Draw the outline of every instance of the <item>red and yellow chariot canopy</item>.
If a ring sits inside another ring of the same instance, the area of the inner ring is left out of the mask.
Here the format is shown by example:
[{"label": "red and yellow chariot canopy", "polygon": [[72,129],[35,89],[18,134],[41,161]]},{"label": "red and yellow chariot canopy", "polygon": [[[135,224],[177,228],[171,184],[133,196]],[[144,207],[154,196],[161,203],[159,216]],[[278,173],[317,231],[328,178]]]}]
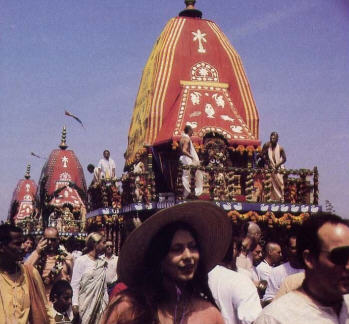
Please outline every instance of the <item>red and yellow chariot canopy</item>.
[{"label": "red and yellow chariot canopy", "polygon": [[155,44],[144,70],[129,131],[128,146],[126,153],[126,163],[132,162],[136,153],[142,150],[145,144],[154,146],[179,139],[186,123],[191,125],[194,131],[193,141],[199,143],[207,133],[219,133],[232,145],[259,145],[259,121],[258,112],[239,56],[227,38],[215,23],[205,19],[185,17],[176,17],[169,21]]}]

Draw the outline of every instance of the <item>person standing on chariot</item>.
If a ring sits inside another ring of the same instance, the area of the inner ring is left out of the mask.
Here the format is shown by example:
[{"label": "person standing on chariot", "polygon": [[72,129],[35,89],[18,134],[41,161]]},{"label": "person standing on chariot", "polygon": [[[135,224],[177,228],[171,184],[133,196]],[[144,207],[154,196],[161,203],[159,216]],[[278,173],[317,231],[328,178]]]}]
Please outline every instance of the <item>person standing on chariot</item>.
[{"label": "person standing on chariot", "polygon": [[106,149],[103,153],[103,158],[99,161],[98,166],[98,180],[105,179],[107,180],[114,179],[116,175],[115,170],[116,169],[114,160],[110,157],[110,151]]},{"label": "person standing on chariot", "polygon": [[[190,138],[193,134],[193,130],[190,125],[186,125],[182,134],[180,141],[180,145],[181,155],[179,161],[185,166],[196,166],[196,167],[200,166],[200,161],[198,155]],[[184,191],[183,197],[186,198],[191,194],[190,186],[190,169],[185,169],[187,170],[183,170],[182,183],[183,183]],[[195,196],[197,197],[201,195],[203,190],[203,175],[201,171],[197,169],[195,173]]]},{"label": "person standing on chariot", "polygon": [[272,169],[271,179],[272,183],[271,198],[272,201],[284,201],[284,189],[283,174],[278,171],[284,168],[284,164],[286,161],[286,155],[284,149],[278,143],[279,136],[277,132],[272,132],[270,136],[270,141],[264,144],[262,151],[263,158],[267,162],[265,166]]}]

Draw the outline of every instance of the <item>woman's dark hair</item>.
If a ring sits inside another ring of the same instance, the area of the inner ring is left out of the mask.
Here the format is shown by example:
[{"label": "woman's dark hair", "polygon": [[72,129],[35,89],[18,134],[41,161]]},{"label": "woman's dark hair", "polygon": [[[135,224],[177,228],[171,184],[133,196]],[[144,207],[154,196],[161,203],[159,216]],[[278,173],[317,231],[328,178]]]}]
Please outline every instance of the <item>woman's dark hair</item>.
[{"label": "woman's dark hair", "polygon": [[[163,284],[162,262],[169,251],[173,237],[178,230],[184,230],[190,232],[196,241],[199,252],[201,251],[200,244],[198,237],[195,231],[189,224],[182,222],[175,222],[163,227],[152,239],[148,247],[145,255],[143,275],[138,278],[137,284],[129,288],[123,293],[125,297],[131,297],[132,301],[135,301],[134,309],[136,317],[132,323],[153,323],[157,318],[157,312],[159,304],[168,296]],[[208,285],[208,278],[207,271],[200,257],[198,266],[193,279],[186,283],[185,288],[191,297],[202,298],[210,302],[217,307]]]},{"label": "woman's dark hair", "polygon": [[55,297],[57,297],[61,295],[67,290],[69,289],[72,290],[72,288],[68,281],[64,280],[59,280],[55,282],[51,289],[49,298],[51,302],[54,302]]},{"label": "woman's dark hair", "polygon": [[29,234],[25,235],[24,236],[24,240],[23,238],[24,242],[28,240],[32,241],[35,245],[35,240],[34,236],[33,236]]}]

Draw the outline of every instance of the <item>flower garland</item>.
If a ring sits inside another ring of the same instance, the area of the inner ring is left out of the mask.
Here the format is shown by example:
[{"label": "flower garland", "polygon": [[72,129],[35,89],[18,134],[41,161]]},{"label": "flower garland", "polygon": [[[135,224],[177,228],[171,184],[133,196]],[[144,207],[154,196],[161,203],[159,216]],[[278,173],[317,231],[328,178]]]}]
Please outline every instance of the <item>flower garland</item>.
[{"label": "flower garland", "polygon": [[227,215],[232,219],[233,223],[237,223],[239,221],[250,221],[262,223],[267,223],[268,227],[272,228],[276,225],[285,227],[289,229],[293,225],[301,225],[306,219],[310,217],[309,213],[301,213],[300,215],[296,216],[289,213],[284,213],[281,217],[277,218],[273,212],[268,212],[260,216],[256,211],[250,211],[246,213],[240,213],[234,210],[235,211],[229,211]]},{"label": "flower garland", "polygon": [[54,265],[47,276],[43,277],[43,271],[45,268],[46,263],[47,259],[47,255],[48,254],[44,253],[41,255],[36,267],[40,274],[42,278],[45,285],[48,285],[54,282],[58,276],[61,272],[62,271],[65,260],[68,254],[67,253],[64,249],[59,246],[58,249],[57,254],[55,257],[56,260]]}]

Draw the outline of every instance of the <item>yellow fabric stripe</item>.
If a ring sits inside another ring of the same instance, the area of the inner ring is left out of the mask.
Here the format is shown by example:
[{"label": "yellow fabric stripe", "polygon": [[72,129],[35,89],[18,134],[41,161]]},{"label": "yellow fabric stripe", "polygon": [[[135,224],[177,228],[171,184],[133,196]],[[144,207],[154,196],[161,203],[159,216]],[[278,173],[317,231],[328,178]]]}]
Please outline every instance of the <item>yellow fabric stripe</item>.
[{"label": "yellow fabric stripe", "polygon": [[169,68],[167,77],[165,79],[166,82],[162,96],[162,98],[160,108],[159,123],[158,128],[154,137],[154,141],[156,137],[161,128],[163,120],[163,115],[164,101],[166,96],[169,83],[171,75],[174,59],[175,53],[180,35],[181,35],[184,25],[186,21],[185,19],[179,19],[181,22],[178,33],[177,33],[175,41],[172,48],[171,53]]},{"label": "yellow fabric stripe", "polygon": [[166,26],[163,32],[162,32],[158,41],[154,46],[151,56],[153,56],[155,61],[151,63],[153,69],[156,69],[155,75],[152,84],[157,81],[155,87],[150,89],[153,92],[150,104],[151,106],[150,108],[148,125],[146,137],[146,143],[152,143],[151,141],[153,129],[154,119],[154,114],[156,114],[156,106],[153,105],[156,99],[157,93],[157,87],[159,83],[161,72],[162,65],[160,63],[162,62],[162,58],[164,54],[164,48],[166,47],[169,40],[169,36],[173,28],[173,24],[175,23],[174,19],[171,19]]},{"label": "yellow fabric stripe", "polygon": [[156,83],[152,105],[152,113],[150,119],[151,124],[148,143],[152,144],[154,140],[155,135],[158,131],[158,123],[159,106],[161,98],[161,94],[163,89],[163,81],[168,75],[168,63],[167,63],[170,52],[175,36],[178,31],[179,25],[179,19],[173,19],[173,27],[171,26],[169,35],[165,41],[163,48],[161,50],[160,65],[159,74],[156,79]]},{"label": "yellow fabric stripe", "polygon": [[[240,79],[242,83],[242,85],[244,92],[245,98],[248,103],[248,107],[249,117],[250,119],[248,124],[251,131],[254,136],[258,138],[258,131],[256,125],[257,127],[258,121],[258,117],[256,108],[255,103],[252,97],[251,92],[247,78],[243,68],[240,56],[237,53],[233,48],[230,43],[226,36],[222,33],[222,39],[224,40],[233,56],[233,58],[236,64],[236,68],[238,69]],[[216,28],[218,29],[217,25]]]},{"label": "yellow fabric stripe", "polygon": [[258,122],[259,118],[254,99],[253,98],[250,86],[245,74],[245,73],[240,56],[237,59],[238,66],[241,72],[241,73],[244,77],[244,86],[246,87],[246,91],[250,105],[252,117],[252,126],[251,132],[256,136],[254,137],[258,138]]},{"label": "yellow fabric stripe", "polygon": [[252,128],[250,105],[246,97],[245,89],[240,71],[238,69],[238,65],[236,61],[236,57],[238,56],[237,52],[232,48],[231,44],[225,40],[223,34],[214,23],[210,22],[208,24],[215,33],[220,42],[227,52],[228,56],[230,60],[235,73],[237,79],[240,92],[246,111],[246,122],[250,130],[253,131]]},{"label": "yellow fabric stripe", "polygon": [[257,128],[258,120],[258,114],[255,105],[254,101],[251,95],[251,91],[243,68],[241,63],[241,59],[226,37],[213,22],[208,22],[209,25],[213,31],[214,31],[222,45],[226,50],[229,55],[228,55],[237,78],[239,90],[242,97],[243,102],[246,109],[246,115],[247,119],[246,122],[250,130],[255,137],[258,138],[258,126]]}]

